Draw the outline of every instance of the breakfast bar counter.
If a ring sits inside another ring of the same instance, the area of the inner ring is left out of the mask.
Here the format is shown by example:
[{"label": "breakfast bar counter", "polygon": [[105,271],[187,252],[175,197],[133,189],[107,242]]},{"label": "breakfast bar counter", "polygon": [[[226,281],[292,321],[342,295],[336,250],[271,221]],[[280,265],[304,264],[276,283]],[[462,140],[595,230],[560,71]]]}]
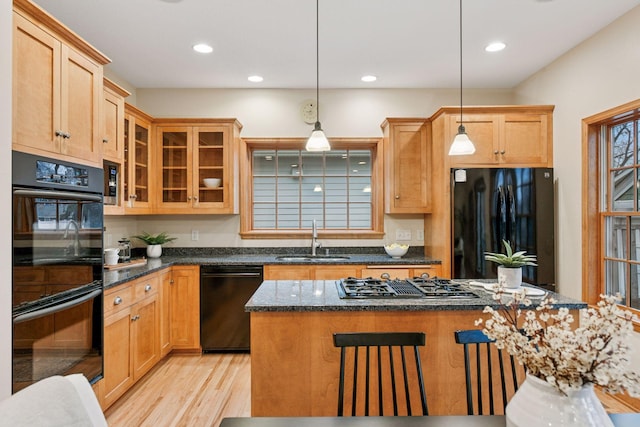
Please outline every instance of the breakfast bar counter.
[{"label": "breakfast bar counter", "polygon": [[[466,415],[466,403],[463,350],[461,345],[455,343],[454,331],[465,329],[476,329],[475,320],[487,317],[482,311],[485,305],[495,305],[490,292],[481,287],[475,290],[480,298],[455,300],[403,299],[340,299],[335,281],[309,281],[280,280],[264,282],[245,306],[251,317],[251,356],[252,416],[336,416],[337,405],[340,352],[333,344],[333,334],[343,332],[392,332],[413,331],[426,333],[426,346],[420,350],[430,415]],[[586,307],[585,303],[550,293],[560,303],[554,307],[567,307],[577,316],[577,310]],[[531,297],[534,306],[542,297]]]}]

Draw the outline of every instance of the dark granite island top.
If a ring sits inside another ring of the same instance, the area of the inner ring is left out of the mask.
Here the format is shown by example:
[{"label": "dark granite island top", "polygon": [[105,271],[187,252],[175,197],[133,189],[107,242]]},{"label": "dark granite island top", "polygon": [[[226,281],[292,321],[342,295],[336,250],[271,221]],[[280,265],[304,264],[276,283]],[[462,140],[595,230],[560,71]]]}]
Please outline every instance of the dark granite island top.
[{"label": "dark granite island top", "polygon": [[[429,415],[466,415],[466,402],[463,347],[455,342],[454,335],[456,330],[476,329],[475,320],[489,316],[481,311],[487,305],[495,305],[490,292],[480,288],[474,289],[481,297],[477,299],[451,300],[403,299],[340,299],[334,280],[299,281],[291,280],[264,281],[244,307],[251,317],[251,416],[336,416],[340,351],[333,345],[333,334],[348,332],[425,332],[426,346],[420,349],[429,411]],[[586,307],[585,303],[551,293],[558,302],[555,307],[568,307],[576,319],[580,318],[576,310]],[[542,297],[531,297],[533,305],[540,301]]]},{"label": "dark granite island top", "polygon": [[[245,310],[249,312],[287,312],[332,311],[440,311],[463,310],[482,310],[486,306],[498,307],[497,303],[492,298],[493,293],[477,286],[463,286],[477,294],[480,298],[444,299],[399,298],[365,299],[340,299],[337,288],[336,280],[272,280],[264,281],[245,306]],[[553,292],[547,293],[556,300],[555,308],[581,309],[587,307],[586,303],[563,296]],[[543,296],[531,296],[532,305],[536,306]],[[540,288],[529,287],[536,290]]]}]

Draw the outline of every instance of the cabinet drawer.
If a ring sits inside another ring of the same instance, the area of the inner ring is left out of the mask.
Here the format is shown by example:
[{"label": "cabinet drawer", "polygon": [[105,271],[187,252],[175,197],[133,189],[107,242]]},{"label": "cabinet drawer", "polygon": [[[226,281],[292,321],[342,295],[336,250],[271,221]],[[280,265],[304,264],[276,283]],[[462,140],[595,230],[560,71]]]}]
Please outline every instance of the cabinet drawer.
[{"label": "cabinet drawer", "polygon": [[[379,279],[382,278],[394,279],[398,278],[401,279],[410,277],[410,268],[395,268],[375,267],[373,268],[366,268],[361,270],[361,276],[366,278],[370,277]],[[387,274],[390,277],[386,277]]]},{"label": "cabinet drawer", "polygon": [[142,280],[136,281],[133,286],[135,287],[135,301],[138,302],[145,298],[158,293],[158,284],[157,275],[151,275],[153,276],[146,277]]},{"label": "cabinet drawer", "polygon": [[129,285],[125,285],[109,290],[105,293],[104,304],[104,316],[106,317],[132,305],[134,301],[134,289]]}]

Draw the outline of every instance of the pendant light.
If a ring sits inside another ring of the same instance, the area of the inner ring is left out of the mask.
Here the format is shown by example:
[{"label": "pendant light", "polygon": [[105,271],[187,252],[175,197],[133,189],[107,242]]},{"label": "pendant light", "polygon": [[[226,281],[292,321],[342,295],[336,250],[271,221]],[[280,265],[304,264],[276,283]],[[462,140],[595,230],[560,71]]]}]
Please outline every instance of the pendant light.
[{"label": "pendant light", "polygon": [[330,145],[321,127],[320,121],[319,92],[319,0],[316,0],[316,116],[316,120],[313,131],[307,141],[306,146],[306,151],[330,151]]},{"label": "pendant light", "polygon": [[467,134],[463,122],[462,82],[462,4],[462,0],[460,0],[460,6],[459,10],[460,16],[460,25],[459,27],[460,33],[459,37],[460,41],[460,124],[458,129],[458,133],[455,137],[449,151],[449,155],[469,155],[475,153],[475,147]]}]

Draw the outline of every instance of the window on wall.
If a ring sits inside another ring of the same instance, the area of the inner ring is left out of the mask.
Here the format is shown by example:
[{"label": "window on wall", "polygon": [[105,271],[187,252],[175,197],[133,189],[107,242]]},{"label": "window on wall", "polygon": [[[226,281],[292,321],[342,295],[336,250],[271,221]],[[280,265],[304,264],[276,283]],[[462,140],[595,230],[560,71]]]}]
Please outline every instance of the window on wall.
[{"label": "window on wall", "polygon": [[636,108],[627,112],[610,117],[599,124],[600,194],[600,210],[601,222],[599,234],[602,253],[601,292],[608,294],[619,293],[622,298],[622,304],[634,309],[640,309],[640,113]]},{"label": "window on wall", "polygon": [[251,212],[242,219],[242,237],[263,237],[309,235],[314,219],[323,237],[380,237],[382,210],[378,152],[379,140],[344,139],[337,142],[332,140],[332,150],[327,152],[308,152],[304,150],[304,140],[245,140],[246,152],[244,170],[248,170],[242,188],[249,197],[243,197],[243,212]]}]

